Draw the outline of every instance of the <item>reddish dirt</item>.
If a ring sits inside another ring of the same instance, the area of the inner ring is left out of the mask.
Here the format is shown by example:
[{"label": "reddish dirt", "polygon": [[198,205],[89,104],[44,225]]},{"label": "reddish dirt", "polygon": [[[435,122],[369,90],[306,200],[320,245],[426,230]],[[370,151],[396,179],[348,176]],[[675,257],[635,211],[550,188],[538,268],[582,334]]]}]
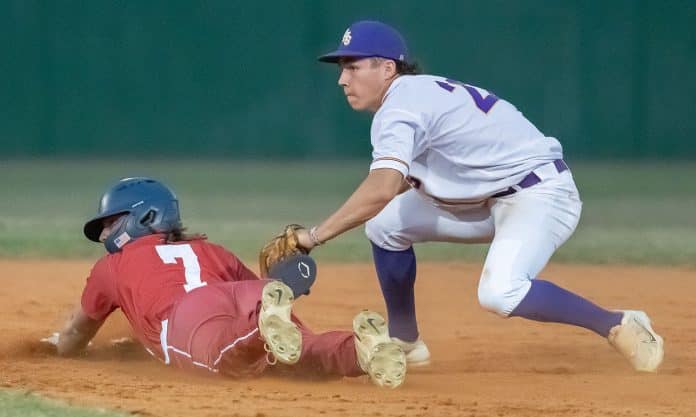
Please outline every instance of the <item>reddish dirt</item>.
[{"label": "reddish dirt", "polygon": [[[86,262],[39,261],[0,261],[0,310],[3,334],[0,344],[0,387],[33,391],[77,405],[121,410],[147,416],[304,416],[695,416],[696,412],[696,315],[692,308],[696,285],[696,269],[680,268],[584,266],[552,265],[541,275],[608,307],[644,309],[651,315],[655,328],[666,339],[666,359],[658,374],[637,374],[603,339],[586,330],[563,325],[534,323],[520,319],[503,320],[479,308],[476,298],[476,285],[481,266],[461,264],[419,264],[417,299],[422,334],[432,350],[434,360],[429,367],[411,371],[403,387],[396,390],[378,389],[364,377],[322,381],[273,376],[242,380],[187,375],[153,360],[140,349],[110,347],[110,339],[131,335],[123,315],[116,313],[99,333],[87,357],[76,359],[57,358],[38,346],[36,340],[59,328],[68,311],[75,305],[91,264]],[[311,296],[299,299],[295,311],[316,330],[349,329],[353,314],[364,308],[385,311],[371,265],[320,265],[319,278]]]}]

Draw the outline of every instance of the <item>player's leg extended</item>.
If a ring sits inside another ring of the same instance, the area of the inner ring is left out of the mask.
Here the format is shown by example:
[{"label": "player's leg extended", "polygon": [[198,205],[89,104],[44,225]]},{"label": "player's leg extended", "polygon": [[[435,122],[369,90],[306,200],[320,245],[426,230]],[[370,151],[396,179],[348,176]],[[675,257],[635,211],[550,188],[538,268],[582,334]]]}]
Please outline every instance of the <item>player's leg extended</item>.
[{"label": "player's leg extended", "polygon": [[412,247],[412,243],[428,241],[483,242],[491,241],[493,231],[493,223],[487,208],[477,208],[456,213],[441,210],[425,200],[412,190],[397,197],[377,216],[366,224],[366,233],[372,243],[374,262],[388,312],[390,335],[399,341],[406,352],[409,365],[428,363],[430,355],[426,345],[420,341],[416,318],[414,288],[416,273],[416,258]]},{"label": "player's leg extended", "polygon": [[[479,287],[479,298],[483,307],[505,316],[512,315],[539,321],[549,321],[579,325],[606,336],[610,328],[620,321],[622,315],[601,309],[588,301],[547,281],[534,280],[556,249],[568,239],[575,229],[581,212],[581,203],[574,191],[569,198],[569,191],[563,188],[564,184],[555,178],[556,185],[550,180],[496,201],[491,208],[496,227],[496,234],[490,248],[484,267]],[[568,187],[574,189],[568,173]]]},{"label": "player's leg extended", "polygon": [[[496,224],[496,235],[488,254],[479,286],[479,298],[482,306],[503,316],[517,316],[539,321],[563,323],[584,327],[605,337],[623,328],[622,322],[627,316],[622,312],[606,310],[581,297],[550,282],[535,278],[558,247],[565,242],[575,229],[580,215],[581,205],[570,173],[566,172],[535,186],[499,200],[491,207]],[[651,323],[644,323],[645,339],[651,336],[655,339],[660,337],[647,331]]]},{"label": "player's leg extended", "polygon": [[321,376],[347,376],[351,377],[363,375],[364,371],[359,366],[355,350],[352,331],[332,331],[316,334],[312,332],[302,324],[298,324],[301,332],[303,341],[300,359],[294,367],[300,374],[313,374]]},{"label": "player's leg extended", "polygon": [[400,346],[389,338],[386,322],[378,313],[364,311],[355,316],[353,323],[353,332],[345,331],[333,331],[317,334],[312,332],[295,317],[295,322],[302,333],[303,344],[300,359],[291,369],[295,372],[302,375],[333,376],[348,376],[353,377],[367,374],[376,385],[395,388],[403,383],[406,373],[406,362],[404,353]]}]

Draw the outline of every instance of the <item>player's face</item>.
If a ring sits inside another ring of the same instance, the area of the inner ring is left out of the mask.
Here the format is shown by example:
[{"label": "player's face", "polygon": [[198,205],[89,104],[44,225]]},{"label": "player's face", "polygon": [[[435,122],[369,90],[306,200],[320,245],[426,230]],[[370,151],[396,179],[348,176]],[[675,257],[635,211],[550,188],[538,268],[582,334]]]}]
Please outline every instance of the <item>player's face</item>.
[{"label": "player's face", "polygon": [[112,216],[102,220],[103,228],[99,238],[99,242],[103,243],[106,239],[112,232],[116,228],[120,225],[119,219],[125,218],[125,214],[118,214],[113,216]]},{"label": "player's face", "polygon": [[360,111],[365,110],[376,112],[381,105],[384,94],[393,80],[397,76],[396,72],[394,62],[386,59],[378,59],[366,58],[357,60],[345,58],[339,61],[340,71],[338,83],[342,88],[349,104],[353,109]]}]

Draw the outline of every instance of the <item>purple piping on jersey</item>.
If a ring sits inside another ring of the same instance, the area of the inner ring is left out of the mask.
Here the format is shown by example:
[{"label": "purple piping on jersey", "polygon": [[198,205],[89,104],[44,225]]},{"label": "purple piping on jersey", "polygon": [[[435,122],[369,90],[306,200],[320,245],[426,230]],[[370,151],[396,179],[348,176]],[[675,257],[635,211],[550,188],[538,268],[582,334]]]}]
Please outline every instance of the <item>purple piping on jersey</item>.
[{"label": "purple piping on jersey", "polygon": [[[541,179],[533,172],[524,177],[521,182],[516,185],[505,190],[497,193],[491,196],[493,198],[504,197],[515,193],[519,190],[514,187],[518,187],[520,189],[528,188],[541,182]],[[555,166],[558,173],[561,173],[569,169],[566,163],[562,159],[558,159],[553,161],[554,166]]]}]

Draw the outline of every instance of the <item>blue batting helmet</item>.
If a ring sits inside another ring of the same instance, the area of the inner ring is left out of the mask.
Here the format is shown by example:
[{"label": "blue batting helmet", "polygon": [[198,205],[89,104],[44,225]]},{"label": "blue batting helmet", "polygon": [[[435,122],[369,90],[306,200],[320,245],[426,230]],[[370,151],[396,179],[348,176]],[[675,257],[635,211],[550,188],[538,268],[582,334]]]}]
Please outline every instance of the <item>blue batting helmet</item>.
[{"label": "blue batting helmet", "polygon": [[107,252],[114,253],[120,251],[125,244],[140,237],[157,233],[166,233],[182,227],[177,198],[173,192],[164,184],[154,179],[144,177],[124,178],[108,189],[101,198],[98,210],[97,216],[85,223],[83,230],[86,237],[92,241],[99,242],[99,238],[103,230],[103,220],[109,217],[120,214],[124,215],[112,227],[111,233],[104,242]]}]

